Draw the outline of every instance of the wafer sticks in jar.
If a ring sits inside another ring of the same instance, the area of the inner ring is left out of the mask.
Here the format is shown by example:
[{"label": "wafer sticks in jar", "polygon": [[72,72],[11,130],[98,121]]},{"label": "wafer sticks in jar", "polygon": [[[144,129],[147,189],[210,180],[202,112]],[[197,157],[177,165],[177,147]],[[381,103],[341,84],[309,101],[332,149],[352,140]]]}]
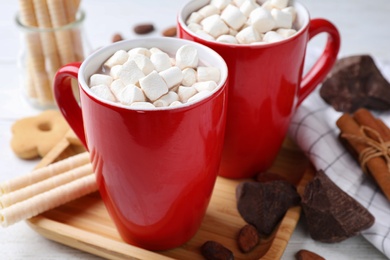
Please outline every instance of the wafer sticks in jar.
[{"label": "wafer sticks in jar", "polygon": [[81,61],[84,57],[84,42],[80,31],[82,23],[84,19],[84,13],[79,11],[80,0],[18,0],[19,8],[19,14],[17,18],[17,23],[22,33],[22,46],[24,46],[24,54],[21,61],[23,77],[23,88],[28,100],[34,105],[41,108],[49,108],[54,106],[53,94],[51,88],[55,73],[61,66],[74,61]]}]

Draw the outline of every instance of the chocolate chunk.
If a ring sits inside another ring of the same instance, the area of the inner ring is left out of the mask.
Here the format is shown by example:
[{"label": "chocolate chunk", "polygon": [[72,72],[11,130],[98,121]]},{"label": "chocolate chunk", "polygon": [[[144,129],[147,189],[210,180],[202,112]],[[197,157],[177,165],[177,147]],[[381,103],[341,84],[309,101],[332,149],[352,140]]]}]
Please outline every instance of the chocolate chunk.
[{"label": "chocolate chunk", "polygon": [[238,237],[238,245],[241,251],[245,253],[252,251],[259,243],[259,237],[257,229],[254,226],[250,225],[245,225],[240,231]]},{"label": "chocolate chunk", "polygon": [[176,26],[171,26],[173,27],[170,27],[166,29],[162,32],[162,35],[166,37],[175,37],[177,33],[177,31]]},{"label": "chocolate chunk", "polygon": [[383,76],[376,66],[374,61],[370,55],[359,55],[357,56],[351,56],[338,60],[331,72],[323,83],[320,92],[320,96],[337,111],[352,113],[358,109],[363,107],[368,109],[384,111],[383,110],[390,110],[390,85]]},{"label": "chocolate chunk", "polygon": [[202,245],[201,250],[202,255],[208,260],[233,260],[234,256],[232,252],[228,249],[219,243],[215,241],[207,241]]},{"label": "chocolate chunk", "polygon": [[113,44],[115,42],[122,41],[123,39],[122,35],[118,33],[117,33],[113,35],[112,40]]},{"label": "chocolate chunk", "polygon": [[285,214],[288,209],[292,206],[298,205],[300,201],[300,197],[293,185],[285,181],[274,181],[272,182],[261,183],[255,182],[243,182],[238,185],[236,191],[238,211],[246,222],[256,227],[256,228],[261,235],[267,236],[271,234]]},{"label": "chocolate chunk", "polygon": [[342,241],[348,238],[359,234],[363,230],[368,228],[373,225],[375,219],[367,209],[343,191],[327,177],[321,169],[313,179],[306,185],[301,204],[307,221],[310,236],[315,240],[328,243],[333,243]]},{"label": "chocolate chunk", "polygon": [[307,250],[301,249],[303,250],[299,250],[295,256],[297,260],[326,260],[323,257],[313,252]]},{"label": "chocolate chunk", "polygon": [[140,24],[135,26],[134,28],[134,32],[137,34],[146,34],[151,32],[154,31],[154,25],[150,23],[146,23],[144,24]]}]

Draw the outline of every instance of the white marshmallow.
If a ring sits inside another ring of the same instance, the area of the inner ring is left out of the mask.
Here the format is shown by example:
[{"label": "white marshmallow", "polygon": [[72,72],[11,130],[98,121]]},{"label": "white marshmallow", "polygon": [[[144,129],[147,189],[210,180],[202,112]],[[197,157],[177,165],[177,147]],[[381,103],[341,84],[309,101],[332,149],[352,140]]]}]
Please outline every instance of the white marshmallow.
[{"label": "white marshmallow", "polygon": [[215,38],[206,32],[202,30],[198,30],[197,32],[196,30],[196,34],[200,37],[206,40],[213,41],[215,40]]},{"label": "white marshmallow", "polygon": [[247,19],[246,16],[235,6],[230,4],[222,11],[221,15],[221,19],[228,25],[232,28],[236,30],[238,30],[243,26]]},{"label": "white marshmallow", "polygon": [[287,29],[279,28],[281,29],[277,29],[276,32],[282,36],[286,38],[287,38],[295,34],[296,34],[297,31],[293,29]]},{"label": "white marshmallow", "polygon": [[195,33],[196,32],[199,30],[202,30],[202,26],[200,24],[196,23],[192,23],[194,22],[190,23],[187,25],[187,26],[189,30]]},{"label": "white marshmallow", "polygon": [[139,80],[141,78],[145,76],[143,72],[141,70],[133,60],[130,60],[123,64],[123,65],[121,69],[118,73],[118,77],[125,85],[132,84],[136,84]]},{"label": "white marshmallow", "polygon": [[183,104],[179,101],[175,101],[173,102],[168,106],[171,107],[176,107],[181,105]]},{"label": "white marshmallow", "polygon": [[275,27],[273,28],[281,28],[290,29],[292,26],[292,17],[291,13],[281,11],[281,10],[276,9],[272,9],[271,12],[271,14],[275,21]]},{"label": "white marshmallow", "polygon": [[193,85],[193,86],[198,92],[207,91],[213,91],[217,86],[217,85],[215,81],[206,81],[202,82],[198,82]]},{"label": "white marshmallow", "polygon": [[223,10],[227,5],[228,7],[228,4],[230,4],[232,0],[211,0],[210,4],[216,6],[219,10]]},{"label": "white marshmallow", "polygon": [[156,47],[153,47],[149,49],[149,50],[151,54],[151,55],[155,53],[164,53],[162,50]]},{"label": "white marshmallow", "polygon": [[251,24],[259,33],[263,33],[272,30],[275,26],[275,22],[273,18],[273,17],[269,11],[261,7],[257,8],[251,12],[250,17]]},{"label": "white marshmallow", "polygon": [[174,66],[166,70],[160,72],[159,75],[163,78],[167,85],[169,89],[181,83],[183,79],[183,75],[181,70],[178,67]]},{"label": "white marshmallow", "polygon": [[189,86],[193,85],[196,81],[197,76],[196,75],[197,72],[192,68],[187,68],[182,71],[183,79],[181,83],[184,86]]},{"label": "white marshmallow", "polygon": [[197,90],[192,86],[179,86],[179,87],[177,91],[179,98],[179,99],[182,103],[186,103],[188,100],[190,98],[196,94],[197,92]]},{"label": "white marshmallow", "polygon": [[177,93],[172,91],[169,91],[168,93],[164,95],[154,102],[153,103],[154,106],[157,107],[165,107],[169,106],[172,102],[180,100],[179,99],[179,97]]},{"label": "white marshmallow", "polygon": [[207,90],[205,90],[196,94],[190,98],[189,98],[187,102],[189,103],[198,101],[207,97],[211,95],[211,92]]},{"label": "white marshmallow", "polygon": [[[229,32],[228,35],[235,36],[237,35],[238,31],[231,28],[229,28]],[[244,25],[245,27],[245,24]]]},{"label": "white marshmallow", "polygon": [[145,75],[149,74],[151,72],[155,69],[153,64],[150,59],[146,56],[141,54],[134,54],[131,59],[134,60],[137,65],[142,71]]},{"label": "white marshmallow", "polygon": [[182,45],[177,51],[175,56],[176,58],[176,66],[180,68],[181,70],[187,68],[196,68],[198,65],[199,58],[198,57],[198,53],[196,48],[190,45]]},{"label": "white marshmallow", "polygon": [[208,4],[210,5],[207,5],[198,10],[198,13],[201,15],[205,18],[213,15],[221,13],[220,12],[220,11],[216,6],[212,5]]},{"label": "white marshmallow", "polygon": [[271,2],[270,0],[266,1],[260,6],[263,8],[269,11],[271,11],[274,7]]},{"label": "white marshmallow", "polygon": [[193,12],[189,17],[186,22],[188,24],[194,23],[199,24],[201,20],[202,20],[206,17],[201,14],[197,12]]},{"label": "white marshmallow", "polygon": [[96,86],[99,85],[103,85],[110,86],[113,80],[113,78],[111,76],[103,74],[93,74],[90,78],[90,87]]},{"label": "white marshmallow", "polygon": [[233,44],[237,44],[238,42],[236,38],[234,36],[230,35],[223,35],[219,36],[216,40],[216,41],[226,43]]},{"label": "white marshmallow", "polygon": [[263,41],[266,42],[270,43],[275,42],[282,41],[280,40],[286,39],[283,36],[274,31],[270,31],[266,33],[265,34],[263,38]]},{"label": "white marshmallow", "polygon": [[270,0],[270,2],[272,5],[274,7],[278,9],[282,9],[286,7],[287,7],[288,3],[289,0]]},{"label": "white marshmallow", "polygon": [[255,2],[251,0],[247,0],[240,5],[240,10],[244,15],[248,17],[252,11],[258,7],[260,6]]},{"label": "white marshmallow", "polygon": [[116,100],[115,96],[113,94],[110,90],[110,88],[106,85],[97,85],[90,88],[93,93],[97,96],[105,100],[111,101],[115,102]]},{"label": "white marshmallow", "polygon": [[282,12],[290,13],[292,16],[292,21],[294,22],[296,18],[296,9],[292,6],[288,6],[290,7],[287,7],[283,9],[282,8]]},{"label": "white marshmallow", "polygon": [[215,38],[223,34],[227,34],[229,32],[229,28],[221,18],[220,15],[216,14],[208,17],[207,17],[201,21],[201,25],[203,26],[203,30]]},{"label": "white marshmallow", "polygon": [[130,107],[137,109],[137,108],[141,109],[146,108],[155,108],[153,104],[149,102],[135,102],[131,104]]},{"label": "white marshmallow", "polygon": [[121,80],[119,79],[115,80],[114,80],[110,86],[110,88],[111,92],[117,97],[117,100],[120,93],[125,87],[125,86]]},{"label": "white marshmallow", "polygon": [[123,50],[119,50],[113,54],[104,64],[104,66],[106,66],[110,68],[116,65],[121,65],[125,63],[128,59],[129,56],[127,52]]},{"label": "white marshmallow", "polygon": [[245,0],[233,0],[233,3],[238,7],[240,7]]},{"label": "white marshmallow", "polygon": [[122,68],[122,65],[117,65],[113,66],[110,70],[110,75],[114,80],[119,78],[119,73]]},{"label": "white marshmallow", "polygon": [[134,48],[128,51],[129,57],[130,58],[131,58],[135,55],[139,54],[143,55],[147,57],[150,57],[151,53],[147,48],[139,47],[135,47],[137,48]]},{"label": "white marshmallow", "polygon": [[125,105],[129,105],[133,103],[134,102],[142,102],[146,101],[145,95],[144,94],[142,90],[135,85],[134,84],[130,84],[126,86],[118,93],[120,94],[116,96],[120,103],[124,104]]},{"label": "white marshmallow", "polygon": [[170,58],[168,54],[164,52],[155,52],[151,54],[150,60],[153,64],[156,71],[159,72],[167,69],[171,67],[171,63]]},{"label": "white marshmallow", "polygon": [[253,26],[248,26],[239,32],[236,36],[237,41],[241,44],[249,44],[255,42],[261,41],[261,37],[259,33],[255,30]]},{"label": "white marshmallow", "polygon": [[167,93],[168,93],[168,87],[164,80],[157,72],[158,71],[154,71],[139,80],[139,81],[141,88],[146,96],[148,98],[152,101],[154,101],[158,99],[163,95]]},{"label": "white marshmallow", "polygon": [[209,67],[199,66],[197,69],[197,80],[198,82],[207,81],[211,81],[218,82],[220,78],[220,72],[219,68],[215,67],[207,66]]}]

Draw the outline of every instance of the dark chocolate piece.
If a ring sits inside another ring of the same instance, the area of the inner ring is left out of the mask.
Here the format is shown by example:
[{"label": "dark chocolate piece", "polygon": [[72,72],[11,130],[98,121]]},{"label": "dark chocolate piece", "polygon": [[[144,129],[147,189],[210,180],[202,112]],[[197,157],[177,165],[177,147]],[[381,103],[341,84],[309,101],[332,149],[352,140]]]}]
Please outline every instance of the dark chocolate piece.
[{"label": "dark chocolate piece", "polygon": [[253,182],[243,182],[238,185],[236,191],[238,211],[246,222],[256,227],[256,228],[261,235],[269,236],[283,217],[288,209],[292,206],[298,205],[300,201],[300,197],[293,185],[285,181],[274,181],[265,183]]},{"label": "dark chocolate piece", "polygon": [[241,251],[245,253],[252,251],[259,243],[259,235],[257,230],[254,226],[247,224],[249,225],[246,225],[242,228],[241,229],[238,236],[238,245]]},{"label": "dark chocolate piece", "polygon": [[265,183],[263,182],[279,181],[283,180],[287,181],[283,176],[276,174],[278,173],[268,172],[261,172],[256,175],[256,181]]},{"label": "dark chocolate piece", "polygon": [[362,231],[373,225],[375,219],[368,210],[333,183],[321,169],[307,185],[303,194],[301,203],[307,222],[310,235],[315,240],[328,243],[333,243],[342,241],[350,237],[357,235]]},{"label": "dark chocolate piece", "polygon": [[207,241],[202,245],[201,250],[202,255],[208,260],[233,260],[234,256],[232,252],[228,249],[219,243],[215,241]]},{"label": "dark chocolate piece", "polygon": [[296,260],[326,260],[323,257],[311,251],[302,249],[297,252],[295,256],[296,258]]},{"label": "dark chocolate piece", "polygon": [[337,111],[352,113],[358,109],[363,107],[368,109],[384,111],[390,109],[390,85],[380,72],[371,56],[367,55],[359,55],[357,56],[351,56],[343,58],[337,61],[334,67],[322,85],[320,92],[320,96]]}]

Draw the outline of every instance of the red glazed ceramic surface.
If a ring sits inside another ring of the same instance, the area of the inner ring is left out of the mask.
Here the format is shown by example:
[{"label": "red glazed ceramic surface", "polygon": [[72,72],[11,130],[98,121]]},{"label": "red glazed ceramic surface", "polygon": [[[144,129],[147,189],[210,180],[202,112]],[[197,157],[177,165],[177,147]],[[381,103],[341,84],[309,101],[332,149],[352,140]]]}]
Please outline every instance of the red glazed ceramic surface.
[{"label": "red glazed ceramic surface", "polygon": [[[340,36],[335,26],[325,19],[310,19],[307,10],[299,3],[294,3],[297,13],[297,22],[298,32],[293,36],[282,41],[274,43],[244,45],[220,43],[220,42],[204,40],[189,30],[185,23],[188,16],[210,1],[204,0],[198,0],[190,2],[182,8],[178,16],[178,37],[191,40],[210,47],[222,56],[228,65],[229,75],[229,91],[227,125],[220,171],[221,176],[232,178],[243,178],[250,177],[269,168],[275,159],[285,137],[293,114],[299,105],[327,75],[336,60],[340,45]],[[306,47],[309,40],[319,33],[328,33],[328,38],[324,51],[312,69],[306,75],[302,77]]]},{"label": "red glazed ceramic surface", "polygon": [[[81,64],[70,64],[60,69],[56,76],[54,87],[56,100],[60,109],[72,128],[83,142],[90,153],[100,192],[104,202],[122,237],[127,242],[151,250],[162,250],[176,247],[188,241],[198,230],[209,202],[218,171],[223,143],[227,106],[227,67],[222,58],[211,49],[195,43],[179,39],[163,38],[156,39],[125,41],[117,43],[102,49],[93,54]],[[135,47],[157,47],[173,55],[178,48],[185,44],[192,44],[198,49],[199,59],[206,64],[220,68],[221,72],[221,80],[217,89],[212,95],[198,102],[183,107],[148,110],[136,110],[96,98],[92,95],[87,85],[88,79],[109,56],[119,49],[128,50]],[[80,107],[73,97],[70,82],[71,77],[78,78],[80,94]]]}]

